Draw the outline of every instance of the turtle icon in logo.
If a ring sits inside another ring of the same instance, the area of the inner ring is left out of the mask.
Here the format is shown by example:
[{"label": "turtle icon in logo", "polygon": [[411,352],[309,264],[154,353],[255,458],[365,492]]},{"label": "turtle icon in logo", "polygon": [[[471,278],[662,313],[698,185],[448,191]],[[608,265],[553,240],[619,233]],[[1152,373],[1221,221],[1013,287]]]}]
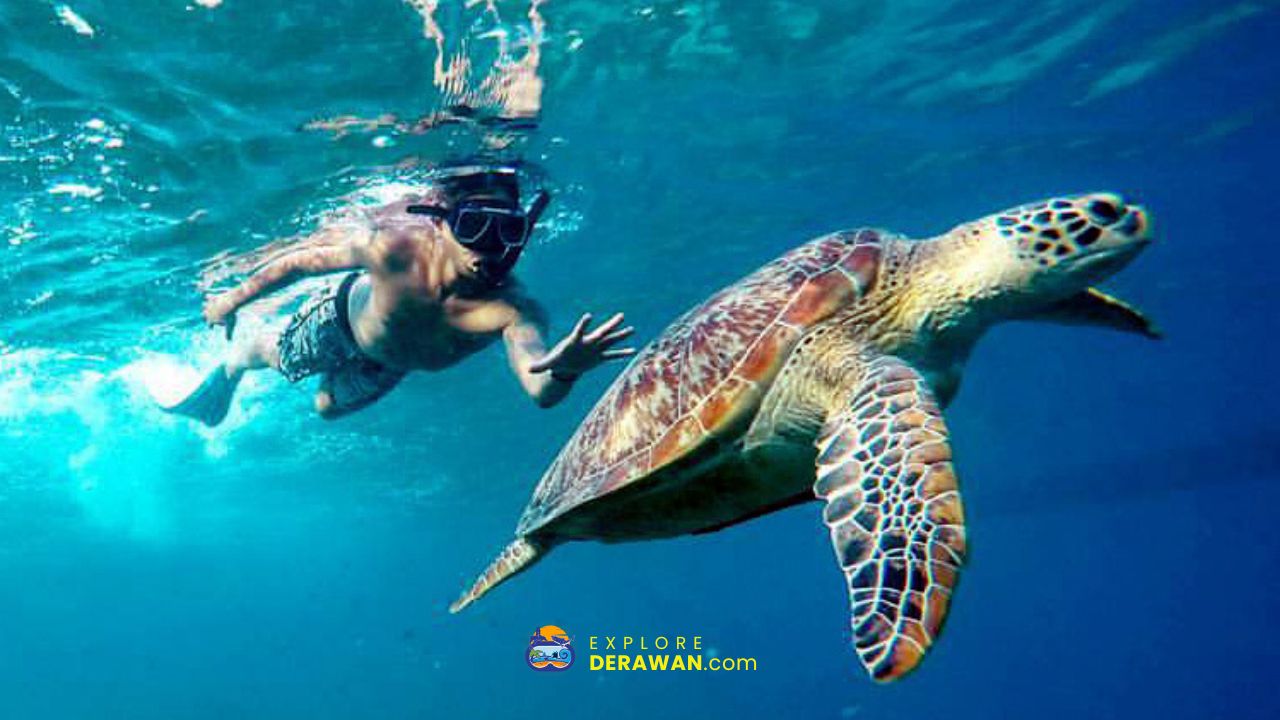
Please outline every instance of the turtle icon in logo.
[{"label": "turtle icon in logo", "polygon": [[574,663],[574,652],[570,646],[571,640],[565,631],[555,625],[547,625],[537,629],[530,638],[526,655],[527,664],[535,671],[560,671],[568,669]]}]

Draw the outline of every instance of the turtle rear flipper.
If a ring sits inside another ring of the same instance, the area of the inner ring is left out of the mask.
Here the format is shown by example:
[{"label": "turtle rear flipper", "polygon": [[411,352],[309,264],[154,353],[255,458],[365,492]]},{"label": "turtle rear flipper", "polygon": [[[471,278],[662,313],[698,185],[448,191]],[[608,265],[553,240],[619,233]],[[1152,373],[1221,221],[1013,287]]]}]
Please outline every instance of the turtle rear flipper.
[{"label": "turtle rear flipper", "polygon": [[825,501],[824,520],[830,531],[836,557],[849,583],[854,648],[867,671],[878,682],[892,681],[915,669],[940,632],[966,551],[963,511],[952,465],[948,435],[938,405],[921,374],[895,357],[879,357],[866,362],[859,385],[833,407],[819,437],[815,494]]},{"label": "turtle rear flipper", "polygon": [[464,593],[449,607],[450,613],[457,613],[464,609],[496,586],[524,570],[537,561],[549,548],[544,544],[537,542],[526,536],[521,536],[512,541],[499,555],[465,593]]}]

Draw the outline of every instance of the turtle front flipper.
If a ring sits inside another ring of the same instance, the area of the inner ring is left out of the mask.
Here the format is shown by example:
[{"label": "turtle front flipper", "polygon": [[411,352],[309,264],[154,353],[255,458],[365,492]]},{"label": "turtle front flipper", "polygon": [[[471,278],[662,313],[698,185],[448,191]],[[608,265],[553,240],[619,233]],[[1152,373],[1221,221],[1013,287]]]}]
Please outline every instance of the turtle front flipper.
[{"label": "turtle front flipper", "polygon": [[852,609],[853,645],[868,673],[879,682],[893,681],[915,668],[940,632],[966,551],[963,509],[952,465],[948,434],[935,398],[921,375],[896,357],[876,357],[866,362],[858,384],[830,411],[818,440],[816,495],[825,501],[824,520],[829,528],[838,562],[847,578]]},{"label": "turtle front flipper", "polygon": [[1096,288],[1091,287],[1039,311],[1025,319],[1046,321],[1070,325],[1080,325],[1102,327],[1141,335],[1153,339],[1160,339],[1164,335],[1155,322],[1133,306]]}]

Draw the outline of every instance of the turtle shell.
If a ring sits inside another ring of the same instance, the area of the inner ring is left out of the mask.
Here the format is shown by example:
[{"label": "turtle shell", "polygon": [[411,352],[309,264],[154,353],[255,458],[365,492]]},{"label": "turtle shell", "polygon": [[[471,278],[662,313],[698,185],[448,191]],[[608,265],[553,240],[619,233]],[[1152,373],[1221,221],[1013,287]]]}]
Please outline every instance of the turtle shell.
[{"label": "turtle shell", "polygon": [[517,529],[521,535],[537,530],[580,505],[612,493],[682,459],[714,437],[729,434],[753,417],[768,387],[807,328],[827,318],[871,289],[879,266],[881,236],[870,229],[829,234],[798,247],[723,290],[679,318],[639,354],[600,399],[541,479]]}]

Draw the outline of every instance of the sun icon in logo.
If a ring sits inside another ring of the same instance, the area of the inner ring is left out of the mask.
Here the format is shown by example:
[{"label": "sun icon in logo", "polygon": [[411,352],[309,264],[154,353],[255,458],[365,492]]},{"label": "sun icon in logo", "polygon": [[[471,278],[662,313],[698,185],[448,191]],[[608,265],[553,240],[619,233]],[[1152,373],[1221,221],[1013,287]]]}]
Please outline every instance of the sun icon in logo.
[{"label": "sun icon in logo", "polygon": [[526,655],[526,661],[531,668],[537,671],[561,671],[570,667],[574,660],[574,653],[570,645],[571,639],[567,633],[558,626],[546,625],[537,629],[530,638]]}]

